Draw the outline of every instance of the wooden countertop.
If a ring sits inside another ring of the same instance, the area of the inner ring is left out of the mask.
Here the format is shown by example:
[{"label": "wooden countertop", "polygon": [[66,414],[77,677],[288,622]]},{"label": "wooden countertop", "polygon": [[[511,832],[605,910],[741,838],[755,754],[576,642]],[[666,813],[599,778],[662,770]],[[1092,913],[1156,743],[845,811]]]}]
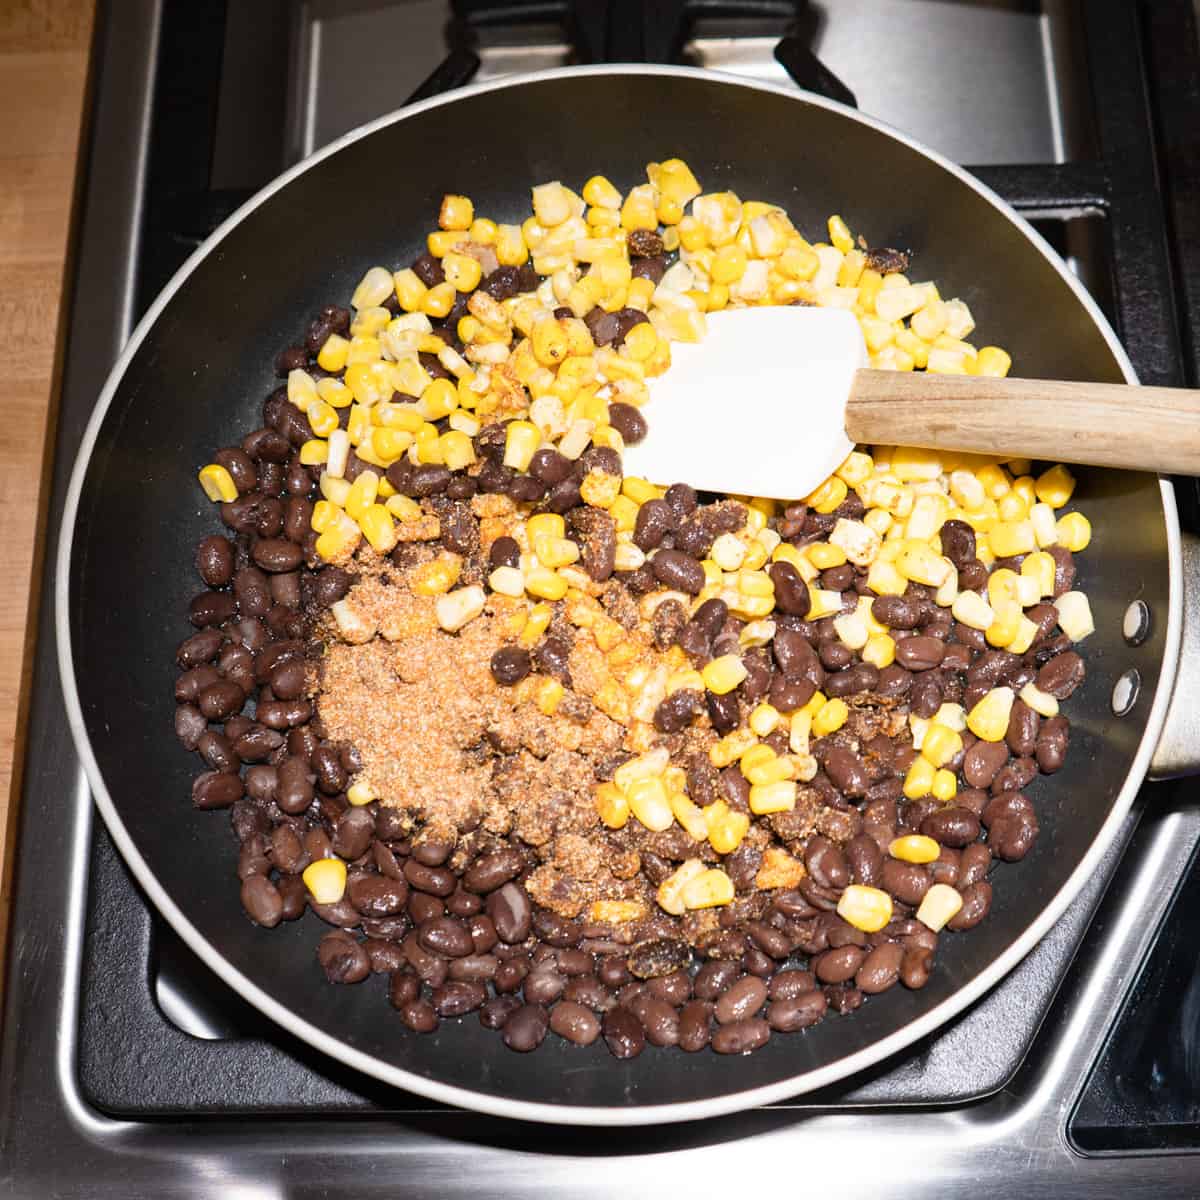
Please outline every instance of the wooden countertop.
[{"label": "wooden countertop", "polygon": [[91,46],[94,0],[8,0],[0,5],[0,342],[8,353],[9,418],[0,429],[0,698],[0,949],[4,943],[10,897],[16,804],[20,794],[24,724],[46,530],[47,435],[57,403],[64,329],[64,294]]}]

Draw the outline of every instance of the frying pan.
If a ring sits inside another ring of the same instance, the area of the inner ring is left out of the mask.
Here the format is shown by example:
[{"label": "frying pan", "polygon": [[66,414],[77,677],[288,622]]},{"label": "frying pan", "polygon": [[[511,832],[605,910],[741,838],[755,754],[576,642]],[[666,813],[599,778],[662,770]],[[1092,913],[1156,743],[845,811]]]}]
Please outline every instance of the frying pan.
[{"label": "frying pan", "polygon": [[[194,481],[213,449],[258,426],[260,400],[274,385],[272,360],[324,303],[345,300],[367,265],[411,262],[445,191],[471,195],[479,212],[509,222],[528,210],[530,184],[560,177],[577,185],[599,170],[625,188],[640,180],[646,161],[680,155],[709,190],[726,189],[785,206],[801,230],[819,230],[834,211],[874,244],[913,248],[917,273],[968,301],[987,340],[1009,347],[1023,375],[1135,382],[1128,359],[1098,309],[1039,236],[990,192],[954,165],[858,112],[812,96],[680,68],[610,67],[545,72],[428,101],[366,126],[285,174],[233,215],[185,264],[142,320],[100,396],[75,467],[60,542],[56,599],[61,668],[70,722],[103,819],[142,887],[183,938],[223,980],[294,1035],[370,1075],[437,1100],[512,1117],[582,1124],[652,1123],[717,1115],[831,1084],[918,1040],[967,1006],[1010,970],[1065,910],[1113,837],[1137,793],[1164,724],[1179,655],[1182,603],[1180,540],[1171,485],[1154,477],[1097,470],[1080,472],[1077,498],[1096,531],[1081,568],[1098,629],[1085,646],[1089,675],[1069,704],[1074,739],[1065,770],[1032,786],[1042,834],[1023,864],[998,869],[992,915],[968,935],[944,936],[934,977],[921,992],[896,988],[847,1019],[831,1019],[741,1059],[649,1049],[638,1059],[618,1063],[600,1043],[584,1051],[551,1038],[532,1056],[515,1055],[471,1017],[427,1037],[408,1033],[387,1004],[380,976],[352,988],[325,985],[313,949],[323,928],[315,916],[267,932],[252,925],[240,909],[228,821],[189,808],[190,782],[199,766],[172,734],[173,657],[197,583],[190,548],[219,521]],[[1139,598],[1151,613],[1149,637],[1133,648],[1120,632],[1126,607]],[[1132,667],[1141,678],[1129,713],[1115,717],[1110,697],[1117,678]]]}]

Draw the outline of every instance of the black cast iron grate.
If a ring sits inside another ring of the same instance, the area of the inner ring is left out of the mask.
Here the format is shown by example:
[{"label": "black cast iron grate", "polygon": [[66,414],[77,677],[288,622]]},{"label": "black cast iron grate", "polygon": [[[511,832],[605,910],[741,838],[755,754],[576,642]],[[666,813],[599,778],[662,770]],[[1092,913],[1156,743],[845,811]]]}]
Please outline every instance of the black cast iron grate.
[{"label": "black cast iron grate", "polygon": [[[1103,227],[1114,323],[1144,383],[1200,384],[1200,148],[1192,132],[1200,101],[1195,19],[1191,0],[1095,0],[1079,7],[1098,152],[1089,161],[974,167],[981,179],[1050,233],[1071,217],[1095,216]],[[83,961],[79,1069],[84,1095],[102,1111],[125,1115],[408,1112],[436,1111],[437,1105],[375,1085],[316,1054],[239,1003],[232,1007],[233,1036],[207,1041],[184,1034],[164,1017],[153,996],[157,952],[172,938],[133,884],[102,829],[93,838],[87,936]],[[250,193],[210,187],[226,12],[224,4],[194,6],[172,0],[164,5],[138,279],[139,309],[144,309],[195,246]],[[1115,849],[1070,913],[1007,982],[937,1037],[832,1092],[804,1098],[807,1104],[949,1104],[1002,1087],[1020,1067],[1120,855]],[[801,86],[852,104],[854,94],[813,56],[805,39],[811,28],[807,3],[782,0],[665,0],[648,6],[628,0],[572,0],[565,2],[458,0],[448,32],[450,52],[412,99],[441,93],[468,82],[479,66],[474,38],[489,26],[551,21],[561,25],[575,48],[575,61],[677,61],[692,21],[701,16],[785,21],[775,56]],[[1195,480],[1179,491],[1185,527],[1200,528]],[[960,1064],[968,1054],[977,1065],[966,1091]]]}]

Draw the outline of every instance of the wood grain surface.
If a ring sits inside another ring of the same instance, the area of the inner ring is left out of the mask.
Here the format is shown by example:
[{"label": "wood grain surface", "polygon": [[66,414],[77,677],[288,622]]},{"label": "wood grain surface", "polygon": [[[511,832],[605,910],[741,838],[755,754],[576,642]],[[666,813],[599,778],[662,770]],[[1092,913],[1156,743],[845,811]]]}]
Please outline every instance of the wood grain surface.
[{"label": "wood grain surface", "polygon": [[933,449],[962,451],[1190,475],[1200,474],[1200,390],[1077,382],[1030,380],[859,370],[845,414],[846,434],[855,442],[914,445]]},{"label": "wood grain surface", "polygon": [[63,301],[88,74],[93,16],[93,0],[0,0],[0,345],[5,348],[8,419],[0,425],[0,874],[0,948],[6,933],[12,875],[16,805],[21,785],[21,758],[31,652],[36,636],[37,588],[44,554],[48,432],[53,428],[61,362]]}]

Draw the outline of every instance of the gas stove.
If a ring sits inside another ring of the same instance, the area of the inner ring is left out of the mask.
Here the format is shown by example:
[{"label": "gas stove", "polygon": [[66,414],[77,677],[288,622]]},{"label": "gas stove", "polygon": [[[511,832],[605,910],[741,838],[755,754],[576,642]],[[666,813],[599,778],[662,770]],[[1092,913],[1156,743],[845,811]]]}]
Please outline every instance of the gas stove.
[{"label": "gas stove", "polygon": [[[1054,930],[1003,983],[936,1036],[834,1089],[702,1124],[631,1130],[547,1129],[449,1109],[361,1078],[294,1041],[225,989],[157,917],[126,872],[97,819],[64,720],[46,583],[32,693],[0,1068],[0,1180],[11,1197],[260,1197],[292,1195],[584,1196],[727,1193],[751,1173],[848,1194],[954,1196],[1013,1185],[1023,1197],[1124,1194],[1134,1187],[1176,1197],[1196,1194],[1192,1153],[1200,1148],[1200,862],[1200,796],[1188,782],[1148,785],[1102,866]],[[1079,274],[1117,328],[1144,383],[1200,384],[1200,163],[1194,131],[1200,104],[1200,49],[1192,3],[921,0],[562,2],[399,0],[188,5],[175,0],[126,0],[100,7],[92,123],[54,470],[49,528],[57,529],[69,469],[100,384],[141,312],[190,251],[235,207],[285,167],[351,128],[421,95],[543,67],[602,61],[673,61],[816,91],[858,106],[968,166],[1030,218]],[[1200,530],[1195,480],[1176,483],[1185,527]]]}]

